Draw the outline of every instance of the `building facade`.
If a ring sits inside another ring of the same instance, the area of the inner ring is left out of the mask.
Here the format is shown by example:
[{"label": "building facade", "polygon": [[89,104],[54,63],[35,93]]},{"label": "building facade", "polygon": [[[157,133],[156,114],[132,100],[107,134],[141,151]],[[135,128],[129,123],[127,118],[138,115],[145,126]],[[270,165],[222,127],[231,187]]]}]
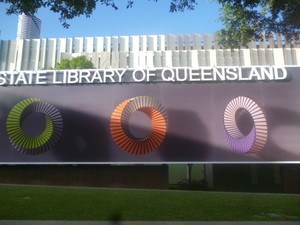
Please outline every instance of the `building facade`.
[{"label": "building facade", "polygon": [[34,16],[28,16],[23,13],[23,14],[19,16],[17,34],[17,40],[24,39],[36,39],[40,38],[41,28],[41,20],[38,18]]},{"label": "building facade", "polygon": [[[300,46],[287,44],[279,35],[274,39],[269,39],[262,42],[252,42],[245,48],[231,50],[220,48],[213,35],[206,34],[202,35],[198,34],[174,35],[166,35],[94,37],[36,39],[27,39],[0,41],[0,71],[29,70],[49,69],[54,68],[56,63],[65,58],[70,59],[77,56],[84,55],[93,62],[95,68],[144,68],[177,67],[230,66],[274,65],[278,66],[293,65],[300,65]],[[206,164],[204,174],[209,188],[215,187],[220,190],[236,190],[229,186],[237,183],[236,178],[242,184],[246,184],[247,192],[251,188],[258,190],[258,185],[269,187],[275,186],[276,191],[286,185],[285,190],[289,189],[288,185],[291,180],[298,183],[289,185],[299,191],[299,166],[289,167],[274,165],[229,165],[227,166]],[[87,182],[96,180],[89,177],[90,172],[84,166],[59,168],[58,170],[51,168],[46,176],[44,176],[47,167],[43,167],[40,177],[36,172],[36,168],[29,168],[26,178],[27,183],[57,184],[57,174],[63,174],[63,179],[58,184],[65,185],[73,184],[72,178],[79,176],[69,176],[69,172],[84,174],[87,179],[76,179],[80,185],[111,186],[115,187],[116,183],[120,186],[132,187],[128,181],[119,180],[106,183],[103,177],[96,179],[100,183],[94,184]],[[17,183],[23,181],[24,173],[16,174],[16,170],[6,169],[14,173],[14,177],[3,168],[2,176],[3,183]],[[57,91],[59,97],[47,93],[43,94],[54,101],[65,101]],[[133,177],[140,177],[141,167],[126,173]],[[157,174],[167,174],[164,166],[159,173],[149,172],[146,177],[149,181],[149,175],[157,178]],[[80,101],[79,96],[82,96],[82,92],[76,90],[77,98],[74,91],[71,99]],[[284,117],[282,111],[278,111],[278,117],[273,117],[273,121],[283,117],[284,121],[291,121]],[[196,103],[200,104],[200,97],[206,99],[206,93],[197,95]],[[114,175],[114,170],[109,167],[109,177],[121,177]],[[202,121],[208,128],[212,121],[207,119]],[[104,86],[101,88],[97,88],[97,92],[107,93]],[[77,147],[82,145],[72,145],[72,155]],[[192,127],[187,124],[186,119],[180,126]],[[75,105],[81,108],[88,108],[82,106],[83,101]],[[79,128],[88,127],[86,123],[81,123]],[[99,169],[99,165],[90,169],[95,172]],[[73,131],[73,126],[75,119],[69,119]],[[271,171],[265,174],[261,173],[267,169]],[[24,171],[24,168],[19,166],[18,171]],[[82,118],[82,114],[78,114],[75,118]],[[106,110],[110,104],[103,104]],[[156,184],[166,184],[159,180]],[[235,178],[233,182],[229,182],[231,178]],[[33,90],[30,86],[26,91]],[[5,95],[2,100],[7,102]],[[77,88],[85,88],[80,86],[73,86]],[[165,182],[168,176],[163,176]],[[193,108],[197,104],[191,104]],[[291,170],[293,176],[289,175]],[[234,176],[234,172],[239,174]],[[54,177],[52,181],[49,177]],[[121,98],[125,96],[120,94]],[[39,178],[43,176],[44,180]],[[214,111],[218,112],[215,107]],[[143,186],[134,184],[139,187]]]},{"label": "building facade", "polygon": [[280,35],[273,39],[269,39],[262,42],[250,42],[247,48],[233,49],[234,50],[220,48],[213,34],[195,34],[175,35],[169,34],[167,35],[118,36],[106,37],[87,37],[65,38],[33,39],[7,40],[0,43],[0,70],[4,71],[19,70],[34,70],[54,68],[56,64],[65,58],[70,59],[77,56],[84,55],[93,62],[95,68],[144,68],[167,67],[188,67],[211,66],[240,66],[263,65],[300,65],[300,45],[295,45],[285,44]]}]

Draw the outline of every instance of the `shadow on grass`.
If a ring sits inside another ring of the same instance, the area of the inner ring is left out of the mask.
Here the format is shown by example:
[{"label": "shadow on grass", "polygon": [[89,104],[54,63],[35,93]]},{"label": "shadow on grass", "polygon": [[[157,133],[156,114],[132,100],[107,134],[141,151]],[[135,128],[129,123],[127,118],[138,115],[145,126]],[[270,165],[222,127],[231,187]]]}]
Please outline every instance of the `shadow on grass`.
[{"label": "shadow on grass", "polygon": [[117,211],[113,213],[109,216],[108,220],[109,219],[111,225],[117,225],[121,224],[122,218],[122,213],[119,211]]}]

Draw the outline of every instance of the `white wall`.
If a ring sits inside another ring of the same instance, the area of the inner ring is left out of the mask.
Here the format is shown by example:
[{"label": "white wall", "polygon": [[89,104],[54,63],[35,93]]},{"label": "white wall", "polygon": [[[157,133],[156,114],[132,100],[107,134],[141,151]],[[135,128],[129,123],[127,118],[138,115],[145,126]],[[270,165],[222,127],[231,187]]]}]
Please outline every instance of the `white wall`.
[{"label": "white wall", "polygon": [[141,67],[145,68],[158,67],[183,67],[187,66],[191,67],[208,66],[237,66],[266,65],[300,65],[300,46],[284,46],[284,41],[277,34],[277,40],[270,40],[258,43],[254,42],[250,43],[248,48],[244,48],[231,50],[219,48],[212,34],[181,34],[175,35],[169,34],[167,35],[130,36],[96,37],[90,37],[39,39],[31,39],[8,41],[1,41],[0,48],[0,70],[34,70],[48,68],[54,68],[56,63],[61,61],[64,58],[71,58],[80,55],[84,55],[93,61],[95,68],[110,68]]}]

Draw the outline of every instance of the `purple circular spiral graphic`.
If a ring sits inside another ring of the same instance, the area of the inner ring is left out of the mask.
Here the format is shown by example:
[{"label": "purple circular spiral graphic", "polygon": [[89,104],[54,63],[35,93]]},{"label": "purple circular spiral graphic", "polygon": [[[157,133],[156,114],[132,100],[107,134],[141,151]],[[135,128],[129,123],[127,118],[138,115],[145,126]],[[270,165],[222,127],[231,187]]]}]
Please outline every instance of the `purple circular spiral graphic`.
[{"label": "purple circular spiral graphic", "polygon": [[[224,113],[224,117],[225,135],[228,143],[231,149],[236,152],[243,154],[248,153],[257,153],[261,151],[264,147],[267,140],[268,132],[266,119],[264,113],[262,109],[255,101],[250,98],[243,96],[239,96],[229,102],[226,107]],[[250,132],[246,135],[242,134],[237,124],[236,117],[236,113],[241,109],[247,110],[250,114],[253,120],[253,126]]]}]

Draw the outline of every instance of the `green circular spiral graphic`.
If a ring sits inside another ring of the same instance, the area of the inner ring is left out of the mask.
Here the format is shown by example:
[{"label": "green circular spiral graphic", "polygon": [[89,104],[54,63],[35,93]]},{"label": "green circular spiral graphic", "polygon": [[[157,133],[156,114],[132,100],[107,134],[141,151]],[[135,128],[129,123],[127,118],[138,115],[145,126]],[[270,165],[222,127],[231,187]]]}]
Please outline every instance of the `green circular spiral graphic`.
[{"label": "green circular spiral graphic", "polygon": [[[6,126],[10,141],[15,148],[19,151],[26,154],[38,154],[42,153],[46,151],[54,145],[59,139],[61,135],[62,131],[62,118],[57,108],[50,104],[39,99],[35,98],[28,98],[18,103],[13,107],[8,116]],[[22,124],[26,117],[33,113],[42,113],[45,117],[45,128],[43,132],[39,135],[35,136],[30,136],[25,133],[22,128]]]}]

